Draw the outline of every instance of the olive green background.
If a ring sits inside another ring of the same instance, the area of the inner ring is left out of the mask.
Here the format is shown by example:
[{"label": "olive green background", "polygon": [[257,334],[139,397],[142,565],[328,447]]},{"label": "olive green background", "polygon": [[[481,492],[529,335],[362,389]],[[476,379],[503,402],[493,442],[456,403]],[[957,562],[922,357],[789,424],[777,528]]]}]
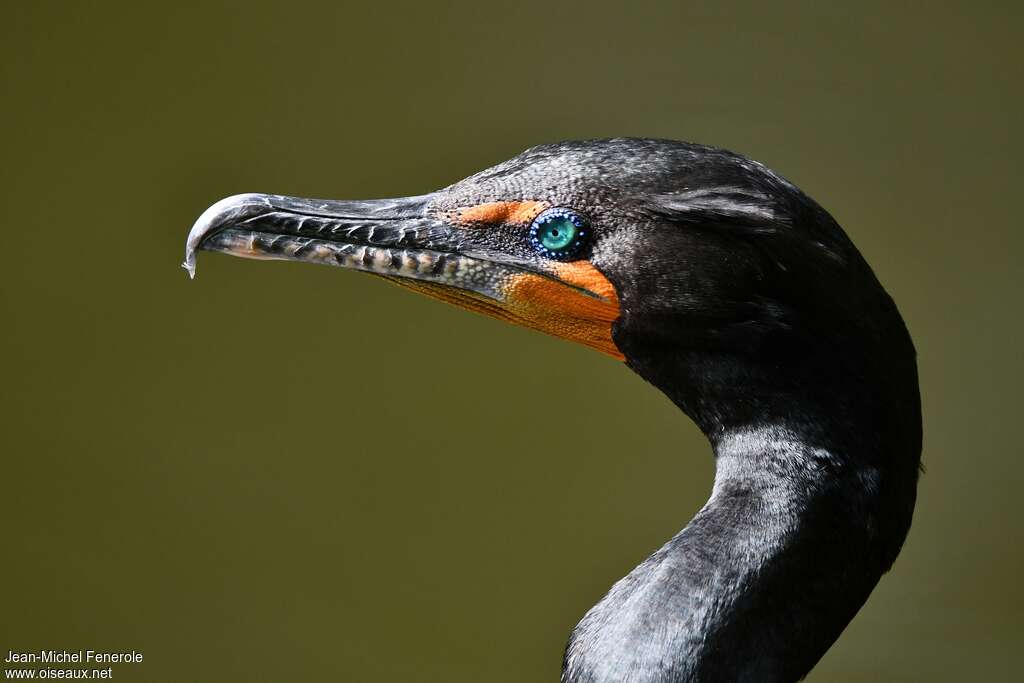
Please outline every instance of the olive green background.
[{"label": "olive green background", "polygon": [[430,192],[542,141],[620,135],[677,137],[729,147],[765,162],[803,187],[843,223],[900,306],[918,347],[925,418],[925,464],[914,528],[897,566],[810,677],[810,681],[1013,680],[1024,641],[1021,501],[1021,124],[1024,111],[1021,3],[795,5],[663,3],[287,3],[7,3],[0,33],[2,235],[0,649],[140,649],[145,662],[113,666],[118,681],[555,681],[570,628],[610,585],[685,524],[709,493],[713,464],[703,436],[665,398],[617,363],[584,348],[447,307],[372,278],[334,269],[202,255],[194,283],[178,267],[190,224],[213,200],[246,190],[349,199]]}]

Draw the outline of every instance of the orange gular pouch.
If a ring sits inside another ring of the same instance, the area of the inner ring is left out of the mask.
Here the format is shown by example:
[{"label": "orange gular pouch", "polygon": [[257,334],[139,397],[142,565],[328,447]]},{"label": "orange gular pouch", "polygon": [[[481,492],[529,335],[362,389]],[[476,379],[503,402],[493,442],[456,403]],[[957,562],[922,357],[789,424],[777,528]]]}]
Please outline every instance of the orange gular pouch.
[{"label": "orange gular pouch", "polygon": [[504,286],[506,301],[505,307],[516,323],[556,336],[580,343],[605,353],[619,360],[624,360],[624,356],[612,340],[612,326],[620,314],[619,302],[613,286],[596,268],[585,260],[553,265],[553,275],[563,282],[543,276],[525,273],[509,277]]},{"label": "orange gular pouch", "polygon": [[618,300],[613,285],[595,268],[585,261],[554,265],[554,274],[566,283],[545,276],[525,273],[508,276],[503,285],[505,300],[500,302],[474,292],[436,283],[384,276],[393,283],[441,301],[494,318],[540,331],[588,346],[622,361],[625,357],[612,340],[612,327],[620,312]]}]

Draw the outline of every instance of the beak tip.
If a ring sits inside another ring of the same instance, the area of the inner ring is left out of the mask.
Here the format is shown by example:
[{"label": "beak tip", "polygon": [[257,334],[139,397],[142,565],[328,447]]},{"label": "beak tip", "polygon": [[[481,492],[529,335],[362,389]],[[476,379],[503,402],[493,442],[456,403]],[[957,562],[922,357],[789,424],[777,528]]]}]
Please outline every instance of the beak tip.
[{"label": "beak tip", "polygon": [[182,267],[188,272],[190,279],[194,279],[196,268],[196,253],[204,239],[220,229],[236,221],[271,210],[270,196],[253,193],[247,193],[227,197],[215,203],[202,213],[191,228],[186,241],[185,257]]}]

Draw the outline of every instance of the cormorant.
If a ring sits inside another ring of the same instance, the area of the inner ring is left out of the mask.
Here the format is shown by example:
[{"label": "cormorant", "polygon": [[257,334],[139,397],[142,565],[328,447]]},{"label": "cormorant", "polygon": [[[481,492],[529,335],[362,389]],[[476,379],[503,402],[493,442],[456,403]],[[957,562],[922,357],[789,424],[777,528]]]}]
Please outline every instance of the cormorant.
[{"label": "cormorant", "polygon": [[711,498],[686,527],[613,587],[582,619],[571,634],[563,661],[563,683],[758,681],[795,681],[805,676],[840,634],[898,555],[911,523],[921,451],[921,415],[914,347],[896,307],[856,248],[829,213],[789,182],[759,163],[722,149],[667,140],[607,139],[541,145],[432,194],[398,199],[341,202],[249,193],[226,198],[203,212],[188,236],[184,266],[193,274],[197,249],[255,258],[316,262],[374,273],[432,297],[584,344],[620,360],[667,395],[708,436],[717,468]]}]

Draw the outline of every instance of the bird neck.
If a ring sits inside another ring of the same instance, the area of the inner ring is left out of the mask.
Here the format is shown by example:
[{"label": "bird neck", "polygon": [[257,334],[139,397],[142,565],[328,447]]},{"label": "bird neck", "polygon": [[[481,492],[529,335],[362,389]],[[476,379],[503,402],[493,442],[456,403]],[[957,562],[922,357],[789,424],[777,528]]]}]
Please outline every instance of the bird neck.
[{"label": "bird neck", "polygon": [[914,503],[920,448],[920,416],[913,353],[911,347],[887,373],[865,364],[850,366],[855,354],[845,354],[846,364],[779,368],[779,364],[743,365],[726,356],[678,353],[673,360],[631,357],[630,367],[663,390],[699,424],[711,442],[716,460],[715,484],[709,501],[685,528],[620,582],[587,614],[574,631],[567,649],[563,675],[564,683],[722,681],[795,681],[807,673],[836,639],[896,557],[907,532]]},{"label": "bird neck", "polygon": [[612,588],[575,628],[567,650],[563,679],[566,683],[714,681],[795,681],[810,670],[864,602],[885,568],[864,518],[876,482],[863,472],[827,473],[834,468],[833,454],[780,425],[727,434],[715,443],[716,473],[713,495],[692,521],[677,535]]}]

